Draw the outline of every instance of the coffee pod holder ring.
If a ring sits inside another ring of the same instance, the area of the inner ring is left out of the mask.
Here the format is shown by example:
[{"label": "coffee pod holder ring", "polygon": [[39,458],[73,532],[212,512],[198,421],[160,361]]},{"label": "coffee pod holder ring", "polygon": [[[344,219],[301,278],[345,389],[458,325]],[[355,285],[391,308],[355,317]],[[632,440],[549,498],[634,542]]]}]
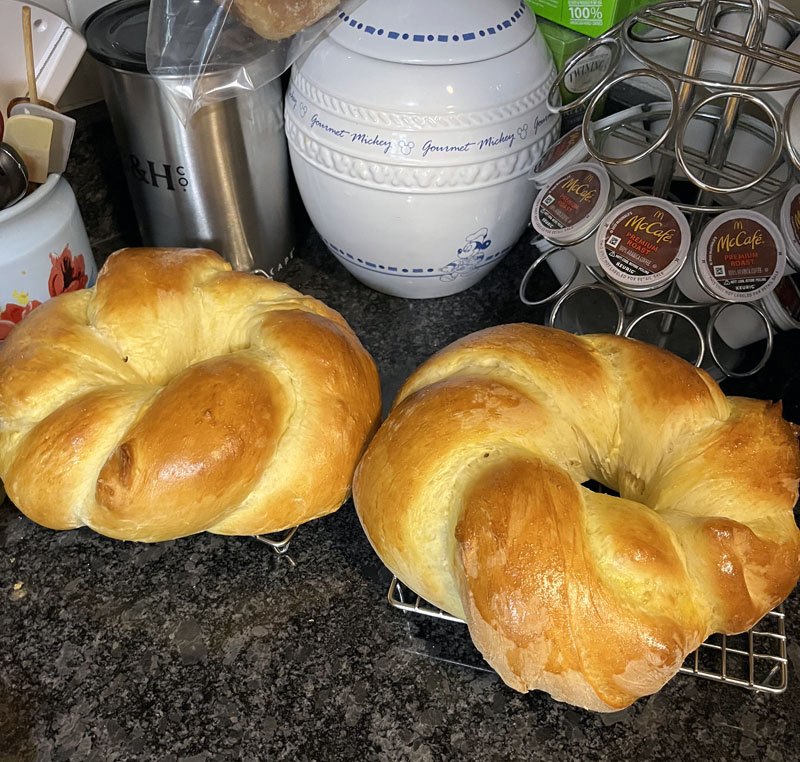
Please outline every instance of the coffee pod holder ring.
[{"label": "coffee pod holder ring", "polygon": [[702,190],[715,194],[738,193],[753,188],[767,178],[776,167],[781,157],[783,142],[781,138],[782,128],[777,114],[764,100],[750,93],[738,93],[738,98],[748,101],[759,108],[768,117],[774,136],[772,152],[764,167],[760,173],[737,186],[726,186],[712,185],[693,173],[685,152],[685,142],[686,128],[694,116],[703,108],[718,100],[729,100],[731,95],[728,91],[713,94],[695,103],[689,110],[683,123],[683,129],[677,132],[675,136],[675,157],[686,177],[696,186]]},{"label": "coffee pod holder ring", "polygon": [[[550,86],[547,97],[546,106],[551,113],[559,115],[570,112],[582,107],[589,102],[600,88],[613,78],[617,67],[622,57],[623,48],[618,38],[607,33],[587,44],[569,58]],[[585,92],[581,94],[574,100],[566,104],[561,103],[561,89],[569,72],[585,59],[589,59],[601,49],[609,49],[610,57],[605,71],[601,79]]]},{"label": "coffee pod holder ring", "polygon": [[[572,271],[557,289],[540,299],[530,299],[527,294],[529,283],[550,257],[558,253],[569,253],[569,249],[553,246],[541,252],[523,275],[519,289],[520,300],[528,306],[535,307],[552,304],[546,320],[548,327],[555,327],[558,318],[567,303],[573,298],[589,291],[604,295],[611,304],[615,315],[608,331],[620,336],[631,337],[636,327],[646,320],[659,318],[659,344],[665,345],[676,317],[687,323],[697,338],[698,345],[696,357],[692,363],[697,367],[705,367],[710,362],[727,378],[745,378],[763,369],[771,355],[774,342],[774,330],[770,319],[762,307],[756,303],[719,302],[711,304],[689,302],[665,301],[638,296],[634,297],[609,281],[599,267],[589,267],[572,258]],[[717,348],[714,330],[717,320],[729,308],[734,306],[752,310],[765,325],[766,341],[762,355],[753,366],[743,371],[729,367]],[[586,273],[592,277],[589,282],[575,283],[581,273]],[[550,245],[540,240],[532,242],[533,246]],[[671,289],[669,297],[674,297]]]},{"label": "coffee pod holder ring", "polygon": [[[762,208],[783,197],[794,181],[794,168],[800,169],[800,104],[796,109],[796,136],[791,134],[791,118],[784,119],[764,94],[800,87],[800,56],[764,42],[768,22],[781,24],[796,36],[800,33],[800,21],[782,11],[770,9],[767,0],[671,0],[640,9],[570,58],[552,85],[546,104],[552,112],[562,114],[586,106],[582,127],[583,138],[592,159],[603,165],[624,196],[651,195],[671,200],[686,215],[694,240],[712,215],[736,208]],[[727,368],[715,344],[714,325],[732,302],[697,303],[686,300],[673,282],[661,299],[645,298],[620,289],[598,268],[577,264],[570,275],[553,294],[533,302],[524,294],[535,271],[558,249],[544,240],[544,246],[519,285],[521,301],[532,306],[553,303],[547,323],[551,326],[565,303],[577,293],[588,290],[607,292],[618,311],[616,333],[627,336],[645,319],[659,317],[659,344],[665,345],[676,319],[687,320],[699,340],[697,366],[707,361],[726,377],[746,377],[760,371],[768,361],[773,345],[773,324],[758,302],[736,303],[755,311],[765,326],[767,335],[762,358],[745,371]],[[601,131],[592,125],[595,113],[614,87],[642,77],[659,81],[666,103],[645,104],[642,125],[606,118],[607,126]],[[575,101],[560,105],[560,87],[570,70],[602,47],[611,52],[608,64],[599,80]],[[766,165],[756,170],[739,165],[728,152],[738,130],[770,147]],[[686,39],[688,43],[682,70],[669,68],[645,53],[648,44]],[[723,50],[732,60],[730,80],[718,81],[702,75],[703,57],[711,49]],[[655,166],[650,187],[638,188],[620,178],[619,169],[649,157]],[[688,146],[687,128],[698,119],[712,125],[714,133],[704,154]],[[716,26],[723,13],[750,12],[743,32],[739,35]],[[787,76],[764,84],[752,80],[756,63],[771,65]],[[635,148],[628,156],[611,156],[602,146],[613,135]],[[676,175],[696,188],[692,199],[677,199],[670,188]],[[745,102],[764,114],[765,119],[739,118]],[[624,53],[633,58],[640,67],[617,74]],[[787,104],[786,115],[790,118],[799,102],[799,89]],[[660,133],[646,129],[646,121],[666,123]],[[580,273],[590,273],[593,283],[576,282]],[[694,8],[694,18],[677,15]]]}]

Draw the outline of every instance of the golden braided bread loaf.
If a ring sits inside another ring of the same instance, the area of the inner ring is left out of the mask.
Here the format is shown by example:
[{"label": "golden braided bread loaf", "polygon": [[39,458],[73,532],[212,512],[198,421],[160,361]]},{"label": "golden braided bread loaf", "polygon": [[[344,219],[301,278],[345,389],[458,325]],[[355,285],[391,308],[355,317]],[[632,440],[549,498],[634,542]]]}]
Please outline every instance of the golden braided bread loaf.
[{"label": "golden braided bread loaf", "polygon": [[[467,621],[474,643],[505,681],[518,691],[541,689],[560,700],[601,711],[617,710],[664,686],[686,658],[711,632],[735,633],[746,630],[791,592],[800,574],[800,538],[793,515],[800,469],[797,440],[776,405],[744,398],[727,398],[709,376],[668,352],[632,340],[602,335],[579,337],[551,329],[521,324],[487,329],[453,343],[420,367],[402,387],[393,410],[368,447],[354,478],[354,497],[360,520],[375,550],[392,572],[424,598]],[[593,479],[619,492],[620,497],[595,493],[581,484]]]},{"label": "golden braided bread loaf", "polygon": [[232,535],[274,532],[337,510],[349,494],[353,470],[380,416],[380,389],[375,364],[341,316],[316,300],[263,277],[236,272],[213,251],[171,249],[127,249],[110,256],[92,289],[61,295],[33,311],[0,346],[0,476],[11,499],[30,519],[56,530],[86,525],[110,537],[155,542],[203,531]]}]

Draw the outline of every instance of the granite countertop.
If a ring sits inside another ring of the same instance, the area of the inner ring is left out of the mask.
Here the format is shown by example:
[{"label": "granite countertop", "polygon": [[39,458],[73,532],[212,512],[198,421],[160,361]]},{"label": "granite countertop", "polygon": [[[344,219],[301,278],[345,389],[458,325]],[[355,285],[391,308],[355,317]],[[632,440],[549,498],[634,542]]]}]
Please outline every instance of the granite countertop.
[{"label": "granite countertop", "polygon": [[[199,535],[153,545],[117,542],[84,529],[56,533],[29,522],[7,501],[0,509],[0,559],[2,595],[0,638],[0,762],[63,760],[210,762],[233,760],[620,760],[756,759],[771,762],[796,759],[800,736],[796,715],[800,694],[799,596],[796,592],[786,604],[790,657],[788,690],[780,695],[762,694],[679,674],[660,692],[619,713],[599,715],[557,703],[542,693],[517,694],[481,666],[463,625],[401,613],[385,602],[390,576],[369,547],[349,500],[337,513],[302,526],[283,557],[254,539]],[[516,289],[531,256],[526,238],[475,288],[447,299],[414,301],[389,297],[360,285],[328,254],[313,229],[306,228],[283,279],[342,312],[378,363],[387,404],[405,377],[434,351],[466,333],[495,324],[523,320],[542,322],[544,311],[523,306]],[[127,238],[99,207],[97,185],[75,171],[72,178],[99,256]]]}]

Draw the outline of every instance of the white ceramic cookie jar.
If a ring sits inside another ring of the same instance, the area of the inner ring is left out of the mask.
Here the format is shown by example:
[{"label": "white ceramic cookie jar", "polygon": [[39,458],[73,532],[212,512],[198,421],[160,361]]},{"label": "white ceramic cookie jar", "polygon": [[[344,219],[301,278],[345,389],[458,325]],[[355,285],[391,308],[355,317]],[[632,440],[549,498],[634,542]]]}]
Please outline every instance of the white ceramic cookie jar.
[{"label": "white ceramic cookie jar", "polygon": [[558,118],[549,113],[544,103],[555,72],[550,54],[524,0],[403,0],[366,0],[350,15],[344,14],[306,55],[295,64],[286,98],[286,129],[294,175],[309,217],[330,250],[354,276],[375,289],[394,295],[416,298],[445,296],[464,290],[482,278],[516,243],[528,223],[536,186],[527,179],[528,172],[558,133]]}]

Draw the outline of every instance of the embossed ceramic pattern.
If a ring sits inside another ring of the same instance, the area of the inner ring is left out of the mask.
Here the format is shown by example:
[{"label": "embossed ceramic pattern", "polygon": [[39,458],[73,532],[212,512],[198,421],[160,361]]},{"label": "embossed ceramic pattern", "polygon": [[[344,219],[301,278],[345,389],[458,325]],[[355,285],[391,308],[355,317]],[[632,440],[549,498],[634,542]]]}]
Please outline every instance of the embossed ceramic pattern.
[{"label": "embossed ceramic pattern", "polygon": [[551,58],[530,12],[520,0],[448,0],[432,4],[412,0],[402,3],[366,0],[352,18],[348,15],[295,66],[286,99],[286,129],[294,173],[309,216],[332,253],[359,279],[380,291],[407,297],[433,297],[456,293],[479,281],[514,245],[527,225],[535,188],[526,175],[556,134],[559,121],[545,110],[545,97],[555,74]]}]

